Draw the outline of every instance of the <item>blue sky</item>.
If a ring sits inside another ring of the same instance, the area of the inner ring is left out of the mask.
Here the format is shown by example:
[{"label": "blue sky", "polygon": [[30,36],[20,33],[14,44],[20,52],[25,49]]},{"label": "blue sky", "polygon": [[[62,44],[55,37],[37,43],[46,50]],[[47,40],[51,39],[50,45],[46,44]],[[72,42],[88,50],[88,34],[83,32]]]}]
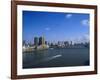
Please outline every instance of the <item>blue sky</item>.
[{"label": "blue sky", "polygon": [[73,41],[78,40],[82,41],[83,40],[89,39],[89,14],[71,13],[49,12],[45,12],[29,11],[23,11],[23,40],[32,41],[33,41],[33,40],[35,36],[39,37],[41,36],[45,36],[45,39],[48,41],[62,41],[71,40]]}]

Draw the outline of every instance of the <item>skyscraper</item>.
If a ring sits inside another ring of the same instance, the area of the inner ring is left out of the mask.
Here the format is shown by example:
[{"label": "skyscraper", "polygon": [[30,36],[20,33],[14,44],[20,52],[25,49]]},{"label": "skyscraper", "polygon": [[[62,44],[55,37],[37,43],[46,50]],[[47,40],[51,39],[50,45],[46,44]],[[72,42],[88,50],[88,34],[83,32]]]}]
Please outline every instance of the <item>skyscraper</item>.
[{"label": "skyscraper", "polygon": [[45,44],[45,40],[43,36],[39,38],[39,45],[44,45]]},{"label": "skyscraper", "polygon": [[42,37],[39,37],[39,45],[42,45]]},{"label": "skyscraper", "polygon": [[38,37],[34,37],[34,45],[37,46],[38,46],[39,41]]},{"label": "skyscraper", "polygon": [[42,38],[42,44],[45,45],[45,39],[43,35]]}]

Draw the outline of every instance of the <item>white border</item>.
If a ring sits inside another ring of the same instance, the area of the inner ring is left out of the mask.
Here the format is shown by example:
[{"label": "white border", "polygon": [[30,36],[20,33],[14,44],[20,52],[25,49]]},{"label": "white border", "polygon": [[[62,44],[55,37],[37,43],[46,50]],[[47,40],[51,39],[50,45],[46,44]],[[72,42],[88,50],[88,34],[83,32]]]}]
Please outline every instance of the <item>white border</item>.
[{"label": "white border", "polygon": [[[22,75],[37,74],[42,74],[51,73],[55,73],[70,72],[75,72],[90,71],[94,71],[94,38],[93,40],[94,36],[94,10],[92,9],[88,9],[72,8],[67,8],[51,7],[35,6],[18,5],[17,5],[17,75]],[[85,66],[77,67],[79,66],[75,67],[68,67],[52,68],[47,68],[31,69],[22,69],[22,12],[23,10],[32,11],[44,11],[48,12],[46,11],[53,12],[66,12],[81,13],[89,13],[90,15],[90,45],[91,43],[90,50],[90,54],[91,52],[90,57],[90,66]]]}]

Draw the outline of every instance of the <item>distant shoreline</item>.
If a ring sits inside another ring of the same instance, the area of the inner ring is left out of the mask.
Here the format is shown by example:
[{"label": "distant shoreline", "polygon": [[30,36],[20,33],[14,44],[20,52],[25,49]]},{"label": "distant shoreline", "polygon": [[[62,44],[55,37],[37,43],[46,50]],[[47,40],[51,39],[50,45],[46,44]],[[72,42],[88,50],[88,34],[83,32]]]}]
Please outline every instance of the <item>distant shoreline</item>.
[{"label": "distant shoreline", "polygon": [[36,49],[38,50],[34,49],[31,49],[23,50],[23,53],[26,53],[36,51],[42,51],[50,49],[52,50],[55,49],[87,49],[85,48],[89,49],[89,47],[67,47],[65,48],[54,48],[42,49]]}]

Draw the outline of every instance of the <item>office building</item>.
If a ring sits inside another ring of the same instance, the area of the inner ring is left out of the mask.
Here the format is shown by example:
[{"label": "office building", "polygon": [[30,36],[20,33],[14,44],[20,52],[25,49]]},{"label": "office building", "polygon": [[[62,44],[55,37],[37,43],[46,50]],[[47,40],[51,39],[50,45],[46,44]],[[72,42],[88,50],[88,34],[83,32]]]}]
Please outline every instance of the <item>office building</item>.
[{"label": "office building", "polygon": [[38,46],[39,40],[39,38],[38,37],[34,37],[34,45],[37,46]]}]

